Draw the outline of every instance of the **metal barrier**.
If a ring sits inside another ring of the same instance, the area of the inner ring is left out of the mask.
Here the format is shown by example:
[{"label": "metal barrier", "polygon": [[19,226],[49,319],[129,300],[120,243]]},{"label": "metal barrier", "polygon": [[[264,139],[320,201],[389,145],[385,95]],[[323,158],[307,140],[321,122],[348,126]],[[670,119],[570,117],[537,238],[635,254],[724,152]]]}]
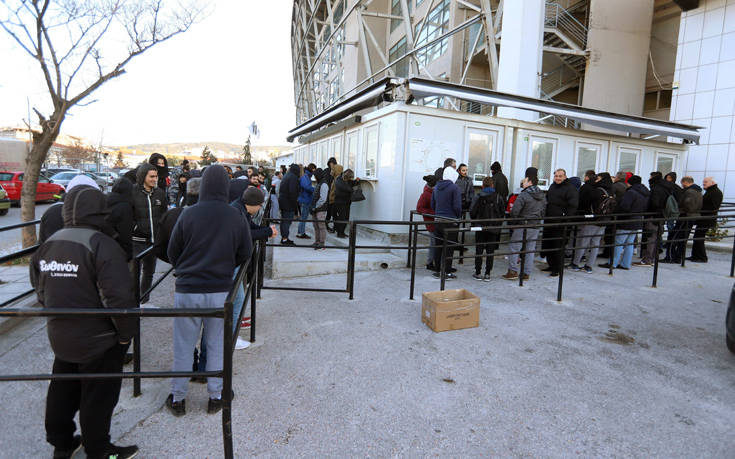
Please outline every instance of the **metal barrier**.
[{"label": "metal barrier", "polygon": [[[0,265],[10,261],[12,261],[34,253],[40,245],[36,243],[35,245],[28,247],[4,256],[0,256]],[[15,229],[19,229],[33,225],[40,224],[40,219],[39,219],[28,222],[24,222],[19,224],[10,225],[0,228],[0,233]],[[23,292],[0,304],[0,308],[3,308],[30,295],[34,292],[34,289],[30,289],[24,292]]]}]

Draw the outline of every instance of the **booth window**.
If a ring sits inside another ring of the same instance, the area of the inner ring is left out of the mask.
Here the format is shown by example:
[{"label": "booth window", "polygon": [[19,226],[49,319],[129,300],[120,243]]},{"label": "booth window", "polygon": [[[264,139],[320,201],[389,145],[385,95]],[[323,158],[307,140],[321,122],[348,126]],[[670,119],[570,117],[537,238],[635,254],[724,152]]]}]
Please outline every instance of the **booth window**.
[{"label": "booth window", "polygon": [[578,148],[577,165],[576,176],[583,180],[585,172],[588,170],[596,170],[598,152],[598,148],[590,146],[580,146]]},{"label": "booth window", "polygon": [[475,182],[480,181],[489,174],[489,167],[491,163],[493,144],[493,134],[476,132],[469,132],[469,139],[468,170],[468,176]]},{"label": "booth window", "polygon": [[658,153],[656,161],[656,171],[661,172],[664,176],[670,172],[674,171],[674,163],[675,159],[673,155],[662,154]]},{"label": "booth window", "polygon": [[339,137],[333,138],[331,141],[331,156],[335,158],[336,159],[338,164],[343,164],[341,156],[341,136]]},{"label": "booth window", "polygon": [[378,132],[379,125],[375,123],[375,125],[365,128],[364,135],[363,161],[364,161],[363,165],[364,175],[368,178],[375,178],[377,175],[376,169],[378,153]]},{"label": "booth window", "polygon": [[552,141],[537,140],[533,140],[532,145],[532,155],[531,166],[532,166],[538,169],[538,185],[542,186],[546,186],[550,184],[553,171],[552,171],[554,144]]},{"label": "booth window", "polygon": [[353,170],[353,172],[356,172],[356,161],[358,146],[358,132],[348,133],[346,143],[347,151],[347,155],[345,167]]},{"label": "booth window", "polygon": [[634,151],[626,150],[621,149],[619,153],[618,171],[637,173],[637,168],[638,152]]}]

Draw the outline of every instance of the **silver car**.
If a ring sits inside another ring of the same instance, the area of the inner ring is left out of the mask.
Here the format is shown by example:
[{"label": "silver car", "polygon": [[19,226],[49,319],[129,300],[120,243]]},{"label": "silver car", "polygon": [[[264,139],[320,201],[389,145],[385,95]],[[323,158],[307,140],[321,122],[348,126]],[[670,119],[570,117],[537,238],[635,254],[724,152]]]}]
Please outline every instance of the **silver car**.
[{"label": "silver car", "polygon": [[91,178],[99,186],[100,190],[104,192],[107,185],[106,179],[97,176],[89,172],[71,171],[67,171],[65,172],[61,172],[52,176],[51,178],[52,182],[66,187],[71,180],[75,177],[79,175],[85,175]]},{"label": "silver car", "polygon": [[114,172],[109,171],[111,172],[97,172],[93,174],[95,175],[106,180],[108,186],[112,186],[114,182],[119,176]]}]

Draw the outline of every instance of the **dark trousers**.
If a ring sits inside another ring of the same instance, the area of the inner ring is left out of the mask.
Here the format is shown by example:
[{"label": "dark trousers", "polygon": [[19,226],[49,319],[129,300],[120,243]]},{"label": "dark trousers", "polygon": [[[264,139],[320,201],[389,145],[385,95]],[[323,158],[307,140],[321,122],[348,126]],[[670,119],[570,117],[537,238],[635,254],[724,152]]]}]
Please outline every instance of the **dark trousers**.
[{"label": "dark trousers", "polygon": [[285,210],[281,209],[281,221],[280,225],[281,235],[282,240],[288,239],[290,232],[290,227],[295,215],[295,211],[291,210]]},{"label": "dark trousers", "polygon": [[499,237],[499,233],[494,233],[483,231],[475,233],[476,237],[476,247],[475,270],[476,274],[480,274],[482,269],[482,264],[483,260],[481,256],[484,252],[486,255],[485,274],[490,274],[494,264],[494,253]]},{"label": "dark trousers", "polygon": [[692,250],[691,255],[692,259],[700,261],[707,261],[707,255],[705,245],[705,240],[706,234],[710,228],[708,227],[701,227],[698,223],[694,232],[694,238]]},{"label": "dark trousers", "polygon": [[[141,268],[140,291],[141,295],[151,287],[153,278],[155,272],[157,259],[154,252],[149,253],[151,254],[145,256],[141,261]],[[133,249],[136,256],[144,250],[148,248],[151,244],[133,241]],[[149,295],[141,298],[141,302],[147,302],[149,299]]]},{"label": "dark trousers", "polygon": [[[119,398],[121,379],[54,380],[50,382],[46,402],[45,427],[48,442],[58,449],[69,449],[73,443],[73,436],[76,429],[74,417],[78,410],[83,442],[87,455],[102,454],[110,443],[109,433],[112,415]],[[86,373],[122,373],[123,359],[129,345],[116,344],[94,361],[87,363],[71,363],[55,358],[53,365],[53,374]]]},{"label": "dark trousers", "polygon": [[564,249],[566,241],[561,239],[566,234],[563,227],[544,228],[545,249],[548,250],[547,255],[547,262],[551,268],[551,272],[560,272],[564,261]]},{"label": "dark trousers", "polygon": [[674,235],[674,239],[677,241],[670,244],[671,261],[680,262],[685,255],[686,243],[691,231],[693,225],[693,221],[681,221],[676,224]]},{"label": "dark trousers", "polygon": [[[334,221],[335,219],[334,228],[338,235],[344,235],[347,223],[342,223],[338,221],[342,221],[346,222],[349,220],[350,212],[350,203],[336,203],[332,206],[334,214]],[[329,217],[327,217],[328,222]]]},{"label": "dark trousers", "polygon": [[458,240],[458,232],[454,231],[449,232],[448,229],[453,229],[457,228],[457,224],[447,223],[437,223],[435,226],[435,233],[437,240],[437,255],[434,261],[436,269],[441,270],[441,263],[443,256],[444,239],[446,239],[446,270],[448,271],[452,266],[453,261],[451,258],[453,255],[454,249]]},{"label": "dark trousers", "polygon": [[651,222],[646,222],[644,228],[644,232],[646,235],[646,245],[641,257],[642,261],[653,264],[658,254],[659,241],[661,237],[660,227],[659,224]]}]

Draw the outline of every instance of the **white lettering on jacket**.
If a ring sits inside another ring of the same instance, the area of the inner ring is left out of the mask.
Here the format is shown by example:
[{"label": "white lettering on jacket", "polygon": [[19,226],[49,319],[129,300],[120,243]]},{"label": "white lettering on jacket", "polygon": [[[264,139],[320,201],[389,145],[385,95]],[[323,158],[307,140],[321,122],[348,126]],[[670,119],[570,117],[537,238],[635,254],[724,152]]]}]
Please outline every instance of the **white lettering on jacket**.
[{"label": "white lettering on jacket", "polygon": [[39,267],[41,272],[50,272],[51,277],[77,277],[77,273],[80,265],[72,264],[70,260],[65,263],[61,262],[53,261],[48,262],[44,260],[40,260]]}]

